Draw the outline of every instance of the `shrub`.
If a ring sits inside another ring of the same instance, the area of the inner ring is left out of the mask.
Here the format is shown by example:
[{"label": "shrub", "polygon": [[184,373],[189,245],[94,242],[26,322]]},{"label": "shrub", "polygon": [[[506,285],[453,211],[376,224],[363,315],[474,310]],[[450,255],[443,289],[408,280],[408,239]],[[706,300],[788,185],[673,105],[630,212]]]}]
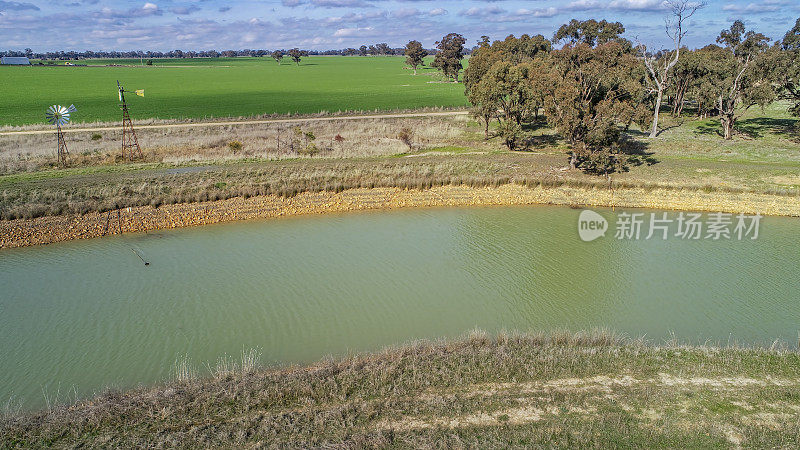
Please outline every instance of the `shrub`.
[{"label": "shrub", "polygon": [[228,143],[228,146],[232,152],[236,153],[243,149],[243,144],[239,141],[232,141]]},{"label": "shrub", "polygon": [[320,151],[319,150],[315,143],[311,142],[303,148],[298,151],[298,153],[306,155],[312,156],[318,153]]},{"label": "shrub", "polygon": [[411,150],[413,146],[413,130],[408,127],[403,127],[398,134],[398,139],[410,148]]},{"label": "shrub", "polygon": [[102,135],[98,133],[95,133],[91,135],[91,140],[96,141],[100,140],[102,139]]},{"label": "shrub", "polygon": [[514,151],[519,147],[522,139],[522,127],[513,120],[504,120],[500,126],[499,133],[509,151]]}]

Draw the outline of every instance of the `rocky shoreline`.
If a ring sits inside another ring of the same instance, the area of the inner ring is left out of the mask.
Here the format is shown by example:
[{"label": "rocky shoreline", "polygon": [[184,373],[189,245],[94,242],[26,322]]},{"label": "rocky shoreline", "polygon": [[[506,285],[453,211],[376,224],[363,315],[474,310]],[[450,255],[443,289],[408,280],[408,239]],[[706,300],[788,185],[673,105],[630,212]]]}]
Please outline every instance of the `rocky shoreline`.
[{"label": "rocky shoreline", "polygon": [[516,205],[546,204],[595,207],[610,206],[619,207],[706,211],[787,216],[800,216],[800,197],[794,197],[747,193],[729,193],[660,189],[593,189],[570,187],[525,187],[514,183],[496,187],[475,188],[466,186],[445,186],[422,190],[407,190],[396,188],[353,189],[340,192],[304,192],[290,198],[276,196],[240,197],[225,200],[196,203],[165,205],[158,208],[147,206],[125,209],[118,214],[92,213],[82,215],[54,216],[6,221],[0,221],[0,248],[12,248],[46,244],[77,239],[97,238],[103,235],[188,227],[235,221],[321,213],[416,207]]}]

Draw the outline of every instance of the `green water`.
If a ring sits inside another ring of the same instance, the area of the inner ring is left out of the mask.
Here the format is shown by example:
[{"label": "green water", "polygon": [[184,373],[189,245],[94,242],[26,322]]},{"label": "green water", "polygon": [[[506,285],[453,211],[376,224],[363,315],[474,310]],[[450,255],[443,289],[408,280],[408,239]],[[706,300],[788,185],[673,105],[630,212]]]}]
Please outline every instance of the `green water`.
[{"label": "green water", "polygon": [[[491,331],[608,328],[661,342],[673,333],[680,339],[769,345],[777,337],[795,346],[800,328],[798,218],[764,218],[758,240],[685,241],[680,239],[619,241],[609,236],[590,243],[581,242],[577,233],[578,210],[555,207],[507,207],[491,208],[408,210],[270,220],[73,242],[0,252],[0,403],[11,397],[23,400],[26,407],[42,407],[45,397],[87,396],[108,386],[121,388],[168,379],[177,356],[185,354],[200,371],[223,355],[239,355],[244,348],[260,348],[264,365],[302,363],[333,355],[374,349],[415,339],[460,335],[476,327]],[[145,267],[131,248],[152,264]],[[611,220],[611,211],[600,211]]]}]

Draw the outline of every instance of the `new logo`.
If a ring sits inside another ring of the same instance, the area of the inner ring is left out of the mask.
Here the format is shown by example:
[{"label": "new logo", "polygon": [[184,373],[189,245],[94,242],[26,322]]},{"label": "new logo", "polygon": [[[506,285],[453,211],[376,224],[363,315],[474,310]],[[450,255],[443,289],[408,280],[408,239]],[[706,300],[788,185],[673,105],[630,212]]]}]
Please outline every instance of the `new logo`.
[{"label": "new logo", "polygon": [[608,222],[602,215],[590,210],[583,210],[579,216],[578,227],[579,236],[583,241],[588,242],[598,239],[600,237],[604,236],[608,229]]}]

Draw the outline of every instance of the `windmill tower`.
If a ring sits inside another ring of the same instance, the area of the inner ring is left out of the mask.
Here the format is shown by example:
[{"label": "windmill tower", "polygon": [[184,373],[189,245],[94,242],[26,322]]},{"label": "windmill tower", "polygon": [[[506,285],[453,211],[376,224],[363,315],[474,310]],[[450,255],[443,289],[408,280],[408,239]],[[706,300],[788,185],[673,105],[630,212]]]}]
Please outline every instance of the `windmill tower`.
[{"label": "windmill tower", "polygon": [[59,105],[52,105],[47,109],[46,118],[49,123],[57,127],[57,133],[58,145],[57,156],[59,165],[63,167],[67,166],[68,151],[61,126],[70,122],[70,114],[77,109],[71,104],[69,108]]},{"label": "windmill tower", "polygon": [[[122,143],[122,153],[123,161],[126,157],[131,160],[143,157],[129,113],[124,94],[126,92],[117,80],[118,87],[119,99],[121,103],[121,107],[123,112],[123,120],[122,124],[123,128]],[[134,94],[144,97],[144,90],[136,90]]]}]

